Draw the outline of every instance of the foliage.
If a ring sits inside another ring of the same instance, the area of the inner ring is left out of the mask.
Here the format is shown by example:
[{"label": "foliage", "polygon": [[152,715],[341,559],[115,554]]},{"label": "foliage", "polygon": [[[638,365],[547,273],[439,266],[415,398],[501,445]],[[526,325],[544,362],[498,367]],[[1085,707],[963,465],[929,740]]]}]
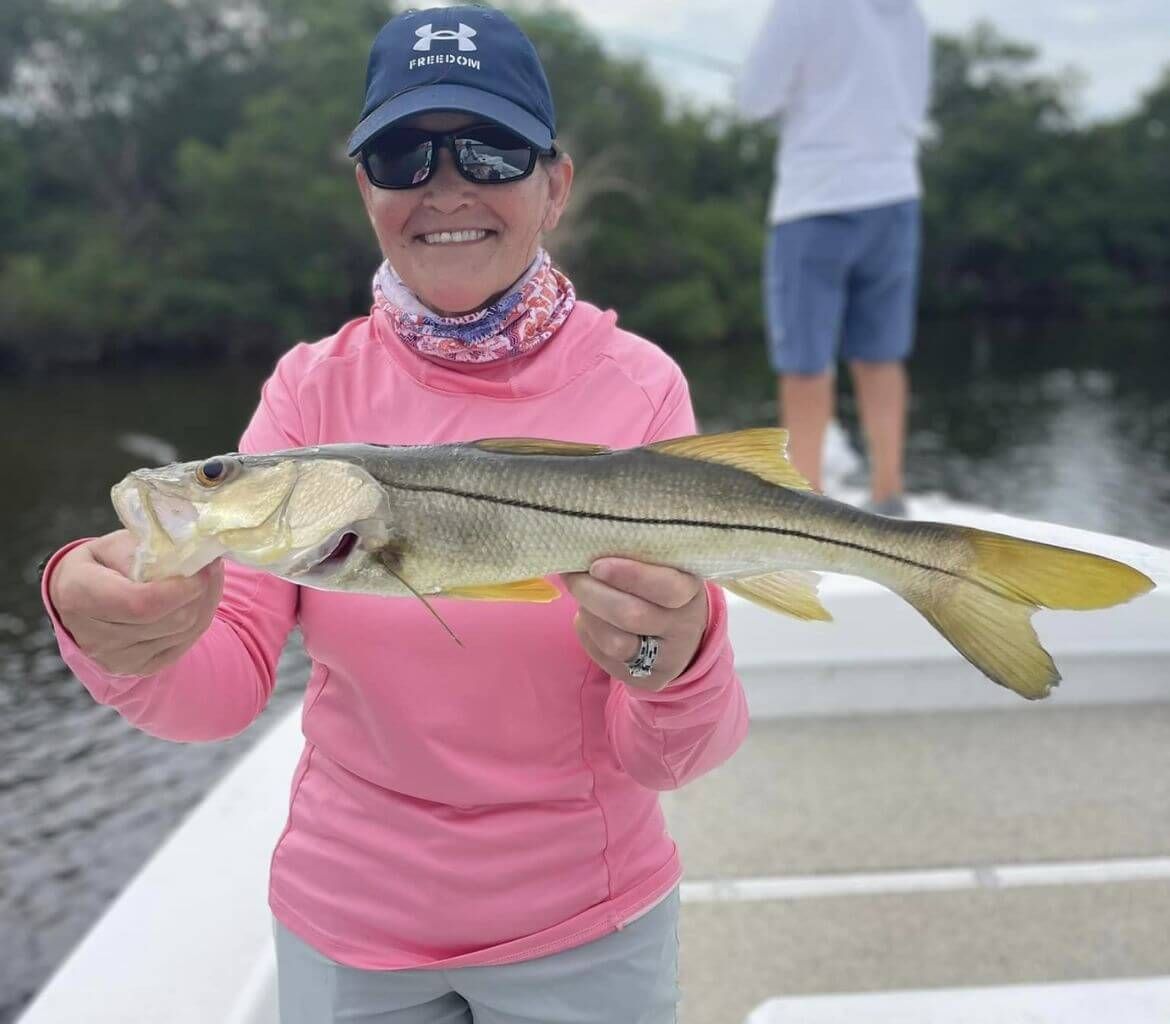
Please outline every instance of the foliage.
[{"label": "foliage", "polygon": [[[367,47],[391,9],[385,0],[321,4],[311,0],[6,0],[0,7],[0,347],[31,363],[118,358],[132,352],[274,350],[326,332],[367,308],[369,279],[378,257],[343,147],[360,105]],[[1062,312],[1103,314],[1170,309],[1170,68],[1129,118],[1083,127],[1072,116],[1076,83],[1037,73],[1034,51],[981,26],[966,37],[937,39],[932,136],[924,150],[926,244],[922,296],[926,312]],[[558,101],[562,138],[578,169],[573,204],[549,245],[585,297],[621,310],[624,324],[671,347],[709,345],[761,334],[760,265],[776,135],[772,126],[739,124],[716,112],[674,109],[642,63],[610,57],[576,18],[557,6],[526,4],[518,15],[541,51]]]},{"label": "foliage", "polygon": [[923,290],[928,307],[943,311],[1008,311],[1046,314],[1166,309],[1170,302],[1164,274],[1160,293],[1151,274],[1170,251],[1164,231],[1152,247],[1152,235],[1170,214],[1170,191],[1166,189],[1165,145],[1159,162],[1147,128],[1156,122],[1157,91],[1147,98],[1135,116],[1113,125],[1076,128],[1070,112],[1070,83],[1031,73],[1035,50],[1006,41],[984,24],[967,40],[941,39],[937,45],[933,113],[938,135],[924,152],[926,239]]}]

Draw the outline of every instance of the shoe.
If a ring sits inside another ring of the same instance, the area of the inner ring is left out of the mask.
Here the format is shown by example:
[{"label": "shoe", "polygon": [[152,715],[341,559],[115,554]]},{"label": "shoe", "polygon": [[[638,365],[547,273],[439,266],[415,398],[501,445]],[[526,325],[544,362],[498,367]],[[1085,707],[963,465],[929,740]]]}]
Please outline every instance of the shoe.
[{"label": "shoe", "polygon": [[909,518],[909,510],[903,495],[892,495],[880,501],[869,500],[863,506],[864,510],[870,513],[895,518]]}]

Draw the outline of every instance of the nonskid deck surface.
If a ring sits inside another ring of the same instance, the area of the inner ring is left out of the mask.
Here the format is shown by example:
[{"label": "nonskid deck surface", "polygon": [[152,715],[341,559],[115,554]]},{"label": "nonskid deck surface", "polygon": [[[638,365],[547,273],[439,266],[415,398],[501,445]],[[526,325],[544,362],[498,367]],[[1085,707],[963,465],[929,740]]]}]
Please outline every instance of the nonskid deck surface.
[{"label": "nonskid deck surface", "polygon": [[[1170,950],[1165,930],[1170,898],[1170,703],[1155,705],[810,717],[754,721],[748,743],[727,766],[666,799],[668,818],[687,867],[681,925],[683,1024],[743,1021],[756,1009],[750,1024],[981,1020],[1078,1023],[1083,1018],[1038,1015],[1069,1004],[1066,990],[991,992],[994,987],[1170,976]],[[1091,990],[1082,997],[1104,1019],[1144,1024],[1170,1019],[1170,991],[1166,983]],[[904,990],[983,989],[960,997],[947,1011]],[[882,1001],[838,1003],[799,998],[849,993],[888,993]],[[970,1018],[953,1015],[967,1005]]]}]

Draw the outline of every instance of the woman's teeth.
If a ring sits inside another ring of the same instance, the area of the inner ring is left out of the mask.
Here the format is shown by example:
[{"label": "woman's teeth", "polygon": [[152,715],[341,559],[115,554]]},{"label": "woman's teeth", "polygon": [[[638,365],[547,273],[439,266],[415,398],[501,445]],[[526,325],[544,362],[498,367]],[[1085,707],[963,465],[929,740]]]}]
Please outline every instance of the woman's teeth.
[{"label": "woman's teeth", "polygon": [[440,232],[423,235],[424,242],[429,245],[475,242],[481,240],[487,236],[488,232],[481,229],[450,232]]}]

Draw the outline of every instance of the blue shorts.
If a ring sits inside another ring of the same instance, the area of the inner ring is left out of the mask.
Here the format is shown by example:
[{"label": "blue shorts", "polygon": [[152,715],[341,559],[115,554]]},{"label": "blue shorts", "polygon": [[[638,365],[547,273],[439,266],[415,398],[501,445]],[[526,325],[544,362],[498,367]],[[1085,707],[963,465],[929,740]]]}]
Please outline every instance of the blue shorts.
[{"label": "blue shorts", "polygon": [[777,373],[818,374],[827,371],[839,358],[867,362],[893,362],[905,360],[912,350],[916,309],[921,225],[920,201],[912,200],[860,210],[812,216],[781,223],[772,227],[766,248],[764,266],[764,296],[768,323],[770,360]]}]

